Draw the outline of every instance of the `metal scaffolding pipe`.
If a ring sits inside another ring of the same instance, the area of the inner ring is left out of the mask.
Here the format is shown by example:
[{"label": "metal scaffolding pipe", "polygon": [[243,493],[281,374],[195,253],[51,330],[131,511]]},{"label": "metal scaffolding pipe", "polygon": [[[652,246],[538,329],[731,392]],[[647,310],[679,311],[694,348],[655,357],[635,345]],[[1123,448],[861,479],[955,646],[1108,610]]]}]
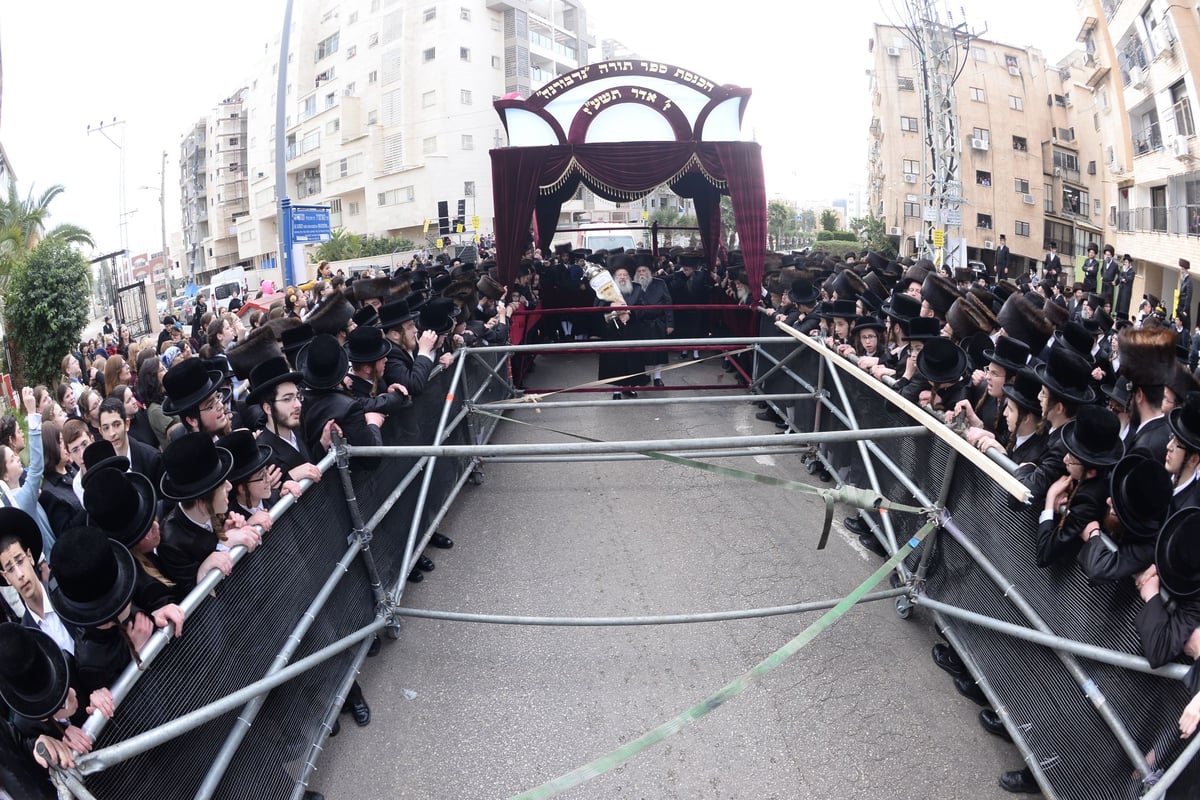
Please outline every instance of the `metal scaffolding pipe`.
[{"label": "metal scaffolding pipe", "polygon": [[[621,408],[654,405],[689,405],[734,404],[752,402],[812,399],[816,396],[812,392],[763,395],[682,396],[667,392],[652,398],[621,399]],[[612,406],[612,401],[607,398],[590,400],[544,401],[529,402],[519,398],[509,400],[497,401],[476,405],[476,409],[497,410],[517,410],[527,408],[539,409],[589,407],[594,406]]]},{"label": "metal scaffolding pipe", "polygon": [[[298,621],[271,665],[265,674],[270,676],[286,666],[299,647],[304,637],[362,547],[362,537],[356,535],[348,548]],[[263,694],[253,699],[243,708],[219,753],[214,760],[193,800],[208,800],[217,789],[232,760],[266,700],[267,695]]]},{"label": "metal scaffolding pipe", "polygon": [[[140,678],[174,635],[173,626],[155,631],[139,653],[141,666],[131,661],[122,674],[110,688],[114,704],[118,708]],[[225,577],[218,569],[212,569],[178,605],[186,620],[210,594]],[[81,728],[93,741],[97,740],[109,721],[102,713],[94,712]],[[296,503],[298,498],[290,494],[286,494],[268,511],[273,523],[278,521],[282,515]],[[229,553],[235,567],[248,552],[244,546],[237,545]],[[335,456],[331,451],[317,465],[323,475],[334,464]],[[313,485],[313,481],[305,479],[300,482],[301,496]]]},{"label": "metal scaffolding pipe", "polygon": [[[688,614],[626,617],[552,617],[479,614],[398,607],[394,610],[397,615],[418,618],[490,624],[565,627],[610,627],[685,624],[752,619],[829,609],[839,604],[845,598],[837,598],[779,606],[720,612],[709,612]],[[868,602],[888,599],[907,594],[908,588],[900,587],[864,595],[859,602]]]},{"label": "metal scaffolding pipe", "polygon": [[346,446],[351,457],[400,457],[417,456],[444,457],[483,457],[504,455],[576,454],[640,452],[648,451],[663,452],[728,447],[778,446],[792,444],[813,444],[825,442],[851,442],[863,439],[897,439],[928,435],[928,430],[921,426],[887,428],[793,434],[769,434],[765,435],[656,440],[639,440],[608,442],[585,442],[494,445],[406,446]]},{"label": "metal scaffolding pipe", "polygon": [[[651,456],[633,453],[627,454],[537,456],[499,456],[479,459],[484,463],[551,463],[598,462],[618,462],[654,460]],[[696,451],[679,451],[678,456],[689,458],[716,458],[755,457],[763,455],[780,455],[795,454],[804,450],[804,446],[759,448],[732,450],[719,449]]]},{"label": "metal scaffolding pipe", "polygon": [[387,625],[387,617],[380,616],[366,626],[290,665],[270,676],[262,678],[235,692],[210,704],[123,741],[77,758],[76,765],[82,774],[87,775],[102,771],[168,742],[247,703],[256,696],[272,690],[373,635]]},{"label": "metal scaffolding pipe", "polygon": [[550,352],[569,352],[584,349],[625,349],[639,347],[658,349],[695,349],[703,347],[711,348],[716,346],[745,347],[756,344],[770,343],[777,344],[792,341],[791,337],[784,336],[774,337],[719,337],[684,339],[662,339],[619,341],[593,340],[578,342],[537,344],[531,345],[500,345],[477,349],[489,352],[518,352],[527,353]]},{"label": "metal scaffolding pipe", "polygon": [[1158,668],[1151,667],[1145,658],[1064,638],[976,613],[965,609],[934,600],[926,595],[918,593],[913,598],[914,603],[938,612],[946,616],[952,617],[1017,638],[1047,647],[1056,651],[1069,653],[1095,661],[1175,680],[1185,680],[1190,668],[1182,664],[1168,664]]},{"label": "metal scaffolding pipe", "polygon": [[1191,740],[1184,751],[1178,756],[1172,764],[1147,793],[1141,796],[1141,800],[1160,800],[1165,797],[1168,790],[1180,776],[1187,767],[1195,758],[1200,749],[1200,735],[1193,734]]}]

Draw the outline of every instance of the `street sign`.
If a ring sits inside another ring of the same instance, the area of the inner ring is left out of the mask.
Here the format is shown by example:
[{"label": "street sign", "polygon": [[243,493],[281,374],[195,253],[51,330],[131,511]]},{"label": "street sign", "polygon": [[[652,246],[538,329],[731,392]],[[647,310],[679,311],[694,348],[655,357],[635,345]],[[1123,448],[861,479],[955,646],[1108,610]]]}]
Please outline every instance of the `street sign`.
[{"label": "street sign", "polygon": [[423,234],[428,234],[430,226],[430,222],[431,222],[429,218],[425,218],[423,225]]},{"label": "street sign", "polygon": [[473,231],[478,231],[481,227],[481,219],[479,215],[473,215],[471,218],[471,227]]},{"label": "street sign", "polygon": [[936,248],[943,248],[945,241],[945,231],[941,229],[935,229],[933,232],[933,243]]},{"label": "street sign", "polygon": [[330,209],[326,206],[291,206],[293,242],[301,244],[319,243],[331,240]]}]

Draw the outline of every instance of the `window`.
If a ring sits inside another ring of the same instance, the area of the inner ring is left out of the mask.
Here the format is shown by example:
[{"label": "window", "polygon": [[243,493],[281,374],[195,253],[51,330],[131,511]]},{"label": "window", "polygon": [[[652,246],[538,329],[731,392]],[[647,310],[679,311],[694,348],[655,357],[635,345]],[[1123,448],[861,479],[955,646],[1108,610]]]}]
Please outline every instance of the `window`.
[{"label": "window", "polygon": [[502,24],[501,20],[499,16],[494,15],[491,17],[490,24],[491,30],[498,32],[502,30]]},{"label": "window", "polygon": [[326,123],[325,130],[326,135],[332,135],[336,133],[340,130],[340,119],[333,119]]},{"label": "window", "polygon": [[463,191],[464,197],[475,197],[475,181],[465,181],[464,184],[464,189]]},{"label": "window", "polygon": [[1006,66],[1011,68],[1019,66],[1017,57],[1013,55],[1005,55],[1005,62]]},{"label": "window", "polygon": [[379,206],[393,205],[403,203],[413,202],[415,199],[415,191],[413,186],[408,186],[397,189],[378,193],[377,198]]},{"label": "window", "polygon": [[1170,87],[1170,93],[1175,126],[1177,135],[1192,137],[1196,132],[1190,107],[1190,101],[1184,81],[1180,81]]},{"label": "window", "polygon": [[343,94],[350,97],[355,96],[356,92],[356,82],[348,82],[344,88]]},{"label": "window", "polygon": [[423,51],[423,61],[427,62],[435,60],[436,56],[436,48],[428,48]]},{"label": "window", "polygon": [[979,62],[987,62],[987,52],[983,48],[977,47],[972,47],[971,50],[974,61]]},{"label": "window", "polygon": [[335,69],[331,67],[319,73],[315,76],[315,84],[318,88],[321,83],[331,81],[335,76]]},{"label": "window", "polygon": [[378,82],[378,70],[373,70],[368,73],[368,84],[374,84]]},{"label": "window", "polygon": [[347,212],[348,216],[357,216],[360,212],[360,206],[359,202],[355,201],[350,201],[347,205]]},{"label": "window", "polygon": [[466,7],[460,7],[460,20],[469,22],[471,19],[471,10]]},{"label": "window", "polygon": [[432,21],[436,18],[437,12],[437,6],[425,9],[423,13],[423,18],[424,22],[428,22]]},{"label": "window", "polygon": [[988,171],[976,170],[976,184],[982,186],[991,186],[991,173]]},{"label": "window", "polygon": [[332,108],[336,103],[336,93],[328,93],[325,97],[324,109]]},{"label": "window", "polygon": [[499,69],[501,66],[501,60],[499,56],[492,55],[491,60],[491,66],[496,69]]},{"label": "window", "polygon": [[901,116],[901,131],[914,132],[918,130],[916,117],[911,117]]},{"label": "window", "polygon": [[462,134],[461,139],[461,149],[466,150],[473,150],[473,135],[469,134]]},{"label": "window", "polygon": [[914,82],[913,78],[900,76],[902,77],[898,77],[898,89],[902,91],[914,91]]},{"label": "window", "polygon": [[1044,184],[1044,195],[1043,208],[1046,213],[1054,213],[1053,194],[1053,186],[1049,184]]},{"label": "window", "polygon": [[970,99],[977,102],[985,102],[985,94],[983,89],[979,87],[969,87]]},{"label": "window", "polygon": [[1030,226],[1028,222],[1016,221],[1015,224],[1015,233],[1017,236],[1030,237]]},{"label": "window", "polygon": [[379,33],[371,33],[368,38],[368,47],[373,47],[378,45],[379,39]]},{"label": "window", "polygon": [[1057,94],[1053,94],[1053,104],[1056,106],[1065,108],[1067,105],[1067,95]]},{"label": "window", "polygon": [[1023,111],[1023,102],[1022,97],[1010,95],[1009,98],[1009,107],[1013,110]]},{"label": "window", "polygon": [[362,172],[363,155],[359,153],[348,157],[332,161],[326,165],[326,175],[329,180],[335,180],[357,174]]},{"label": "window", "polygon": [[355,57],[357,49],[356,46],[352,46],[348,47],[346,51],[346,58],[351,59]]},{"label": "window", "polygon": [[1101,204],[1101,200],[1098,198],[1094,200],[1094,215],[1100,216],[1102,212]]},{"label": "window", "polygon": [[915,202],[904,202],[904,216],[907,218],[915,218],[919,219],[921,216],[921,207],[919,203]]},{"label": "window", "polygon": [[903,164],[903,172],[910,174],[916,174],[920,172],[920,165],[918,161],[909,159],[904,159]]},{"label": "window", "polygon": [[1064,212],[1087,216],[1090,205],[1090,199],[1087,191],[1065,185],[1064,184],[1062,192],[1062,208]]},{"label": "window", "polygon": [[986,142],[990,140],[990,134],[989,129],[973,128],[972,136],[976,139],[980,139]]},{"label": "window", "polygon": [[471,59],[471,52],[469,48],[465,47],[460,47],[460,60],[468,63]]},{"label": "window", "polygon": [[338,33],[335,33],[318,43],[315,52],[314,62],[317,62],[337,52],[338,46]]},{"label": "window", "polygon": [[373,125],[378,124],[378,110],[369,110],[367,117],[367,125]]},{"label": "window", "polygon": [[230,137],[228,144],[231,147],[237,147],[239,143],[239,137]]},{"label": "window", "polygon": [[308,119],[316,114],[316,95],[309,95],[302,103],[300,118],[302,120]]},{"label": "window", "polygon": [[983,230],[992,230],[992,216],[989,214],[981,214],[977,214],[977,228]]},{"label": "window", "polygon": [[436,153],[437,149],[437,135],[424,138],[422,143],[423,149],[423,153],[426,155]]},{"label": "window", "polygon": [[352,25],[356,23],[358,19],[358,12],[351,12],[348,16],[347,25]]},{"label": "window", "polygon": [[460,103],[464,105],[472,105],[472,94],[471,90],[467,89],[460,89]]},{"label": "window", "polygon": [[434,106],[436,103],[436,90],[431,90],[423,93],[422,96],[422,107],[428,108]]},{"label": "window", "polygon": [[1076,172],[1078,172],[1078,158],[1075,154],[1057,150],[1053,151],[1053,166]]},{"label": "window", "polygon": [[1017,136],[1012,136],[1013,149],[1022,152],[1027,152],[1027,141],[1025,137]]},{"label": "window", "polygon": [[1026,179],[1017,178],[1014,180],[1015,186],[1015,191],[1020,194],[1029,194],[1029,181]]}]

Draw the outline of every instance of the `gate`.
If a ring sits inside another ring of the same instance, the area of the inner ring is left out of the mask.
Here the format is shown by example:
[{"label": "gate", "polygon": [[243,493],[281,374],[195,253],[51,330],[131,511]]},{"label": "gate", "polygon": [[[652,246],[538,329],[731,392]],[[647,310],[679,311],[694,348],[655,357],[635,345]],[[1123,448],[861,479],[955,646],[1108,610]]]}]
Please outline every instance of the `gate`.
[{"label": "gate", "polygon": [[118,325],[126,325],[129,330],[131,340],[136,340],[151,333],[151,323],[145,282],[138,282],[119,287],[116,294],[115,304],[115,317]]}]

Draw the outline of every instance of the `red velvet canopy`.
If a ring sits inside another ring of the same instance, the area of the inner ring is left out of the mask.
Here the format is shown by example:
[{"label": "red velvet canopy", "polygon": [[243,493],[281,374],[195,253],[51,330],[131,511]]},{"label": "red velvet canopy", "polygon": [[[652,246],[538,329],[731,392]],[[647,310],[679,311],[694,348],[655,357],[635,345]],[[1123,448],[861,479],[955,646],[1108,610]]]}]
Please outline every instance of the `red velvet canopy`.
[{"label": "red velvet canopy", "polygon": [[[761,282],[767,235],[766,197],[760,146],[755,142],[706,140],[704,126],[726,131],[734,114],[738,125],[749,90],[733,86],[719,86],[692,72],[654,62],[619,61],[590,65],[549,83],[528,100],[507,98],[494,102],[513,141],[514,133],[505,112],[518,111],[524,133],[556,142],[491,150],[495,207],[496,259],[502,282],[510,282],[515,276],[533,223],[538,248],[550,249],[563,203],[572,198],[581,183],[602,198],[618,202],[638,200],[664,184],[679,196],[693,199],[704,250],[711,264],[717,255],[722,236],[720,198],[730,194],[743,257],[751,286]],[[660,115],[670,140],[638,141],[588,141],[589,129],[606,113],[619,106],[635,106]],[[630,78],[641,77],[643,85],[629,85]],[[600,92],[588,85],[598,81]]]}]

